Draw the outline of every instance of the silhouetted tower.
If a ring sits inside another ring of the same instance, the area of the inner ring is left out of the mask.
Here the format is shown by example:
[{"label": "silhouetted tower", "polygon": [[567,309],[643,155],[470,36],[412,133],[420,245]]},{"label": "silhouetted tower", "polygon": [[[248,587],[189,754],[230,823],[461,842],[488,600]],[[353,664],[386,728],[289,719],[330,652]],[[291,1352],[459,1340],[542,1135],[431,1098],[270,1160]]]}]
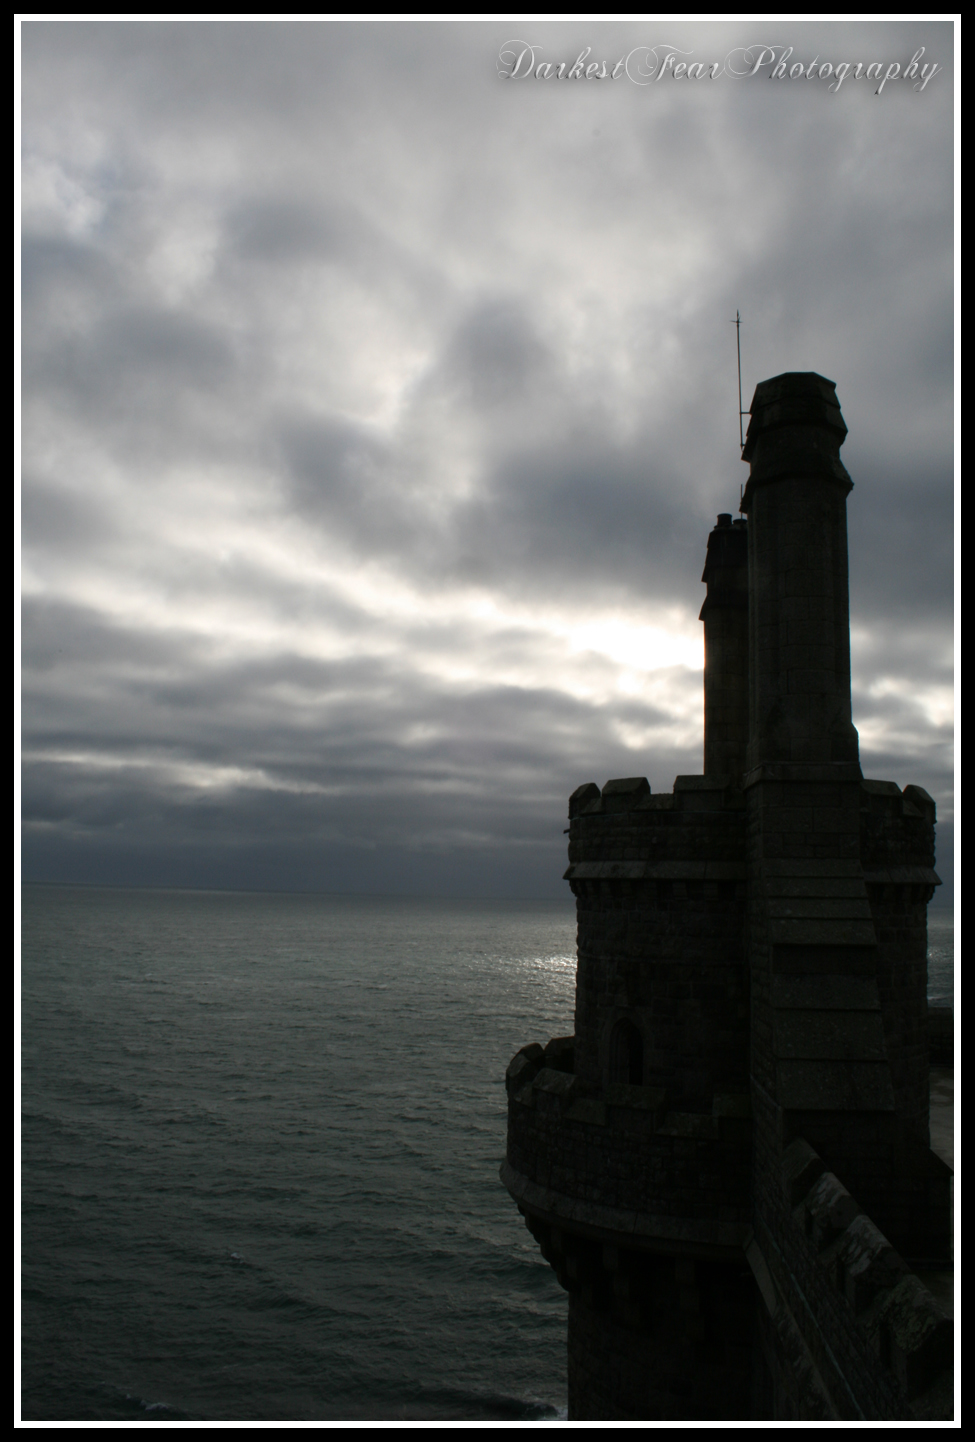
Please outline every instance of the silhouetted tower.
[{"label": "silhouetted tower", "polygon": [[903,1258],[945,1262],[949,1249],[950,1171],[927,1147],[926,906],[933,892],[934,803],[922,788],[862,780],[851,712],[846,500],[852,484],[838,457],[845,428],[831,381],[808,373],[783,375],[757,386],[743,456],[751,468],[739,522],[722,513],[709,538],[705,572],[705,755],[703,775],[677,777],[672,794],[655,796],[643,777],[582,785],[570,797],[569,882],[577,901],[578,949],[575,1036],[523,1047],[508,1067],[509,1129],[503,1179],[569,1296],[569,1416],[580,1419],[933,1418],[950,1415],[951,1325]]}]

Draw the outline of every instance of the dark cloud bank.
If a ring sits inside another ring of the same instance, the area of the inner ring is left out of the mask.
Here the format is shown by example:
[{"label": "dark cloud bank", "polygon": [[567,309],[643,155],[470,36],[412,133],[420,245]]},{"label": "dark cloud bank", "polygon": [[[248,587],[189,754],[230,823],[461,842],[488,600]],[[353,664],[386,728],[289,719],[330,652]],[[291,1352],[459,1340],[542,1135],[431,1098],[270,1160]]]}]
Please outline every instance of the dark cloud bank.
[{"label": "dark cloud bank", "polygon": [[[947,66],[925,94],[720,82],[707,90],[515,87],[498,80],[494,61],[511,25],[24,24],[24,877],[36,881],[536,896],[562,894],[565,798],[579,782],[646,772],[655,791],[701,766],[700,670],[695,640],[706,530],[738,497],[733,314],[741,306],[746,386],[785,369],[815,369],[835,379],[847,422],[855,712],[866,773],[926,785],[940,803],[940,872],[950,880],[952,621],[951,27],[943,24],[788,25],[796,49],[856,60],[926,48]],[[529,25],[553,53],[589,44],[600,54],[666,39],[704,54],[763,39],[754,26],[605,26]]]}]

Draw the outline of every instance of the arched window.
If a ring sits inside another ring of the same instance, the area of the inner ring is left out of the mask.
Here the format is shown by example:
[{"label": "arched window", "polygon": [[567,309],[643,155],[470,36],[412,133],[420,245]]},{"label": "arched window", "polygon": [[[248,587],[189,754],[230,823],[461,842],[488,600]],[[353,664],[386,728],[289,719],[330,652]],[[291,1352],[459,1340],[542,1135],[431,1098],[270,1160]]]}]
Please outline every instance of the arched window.
[{"label": "arched window", "polygon": [[610,1081],[639,1085],[643,1085],[643,1039],[637,1026],[630,1019],[624,1018],[616,1022],[610,1035],[609,1052],[609,1067]]}]

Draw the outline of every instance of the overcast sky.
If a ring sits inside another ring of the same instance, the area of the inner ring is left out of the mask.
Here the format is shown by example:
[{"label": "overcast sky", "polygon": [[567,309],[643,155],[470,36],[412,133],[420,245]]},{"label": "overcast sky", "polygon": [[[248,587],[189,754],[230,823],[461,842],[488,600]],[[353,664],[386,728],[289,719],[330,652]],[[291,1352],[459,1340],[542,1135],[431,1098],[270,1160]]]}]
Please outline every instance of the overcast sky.
[{"label": "overcast sky", "polygon": [[[740,308],[744,406],[758,381],[786,370],[815,370],[835,381],[847,426],[854,711],[865,775],[925,785],[939,805],[939,871],[950,881],[952,694],[952,27],[949,23],[631,22],[435,24],[27,23],[23,25],[23,642],[24,874],[27,879],[267,888],[541,896],[563,893],[566,797],[579,782],[646,773],[655,792],[702,768],[702,565],[715,513],[735,510],[747,468],[739,461],[734,316]],[[798,63],[938,64],[927,83],[867,80],[741,75],[764,45]],[[572,64],[584,49],[618,79],[529,78],[528,61]],[[648,78],[669,47],[682,62],[724,66],[712,79]],[[530,44],[518,78],[502,75]]]}]

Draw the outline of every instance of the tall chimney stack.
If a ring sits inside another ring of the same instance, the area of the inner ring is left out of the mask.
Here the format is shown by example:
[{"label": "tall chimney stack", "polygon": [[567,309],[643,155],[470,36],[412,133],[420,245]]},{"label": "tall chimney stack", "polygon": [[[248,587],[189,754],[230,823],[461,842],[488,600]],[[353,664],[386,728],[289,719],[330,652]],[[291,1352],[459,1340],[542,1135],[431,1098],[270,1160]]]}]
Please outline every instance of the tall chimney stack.
[{"label": "tall chimney stack", "polygon": [[814,373],[787,373],[757,385],[742,458],[752,466],[741,507],[749,519],[750,734],[747,763],[749,772],[768,764],[847,766],[859,778],[858,734],[852,724],[849,629],[849,598],[846,499],[853,485],[838,455],[847,432],[832,382]]},{"label": "tall chimney stack", "polygon": [[707,558],[702,578],[708,589],[700,615],[705,632],[704,703],[704,773],[708,776],[727,776],[739,787],[745,767],[748,736],[748,574],[747,529],[745,520],[733,521],[730,513],[718,514],[716,525],[708,537]]}]

